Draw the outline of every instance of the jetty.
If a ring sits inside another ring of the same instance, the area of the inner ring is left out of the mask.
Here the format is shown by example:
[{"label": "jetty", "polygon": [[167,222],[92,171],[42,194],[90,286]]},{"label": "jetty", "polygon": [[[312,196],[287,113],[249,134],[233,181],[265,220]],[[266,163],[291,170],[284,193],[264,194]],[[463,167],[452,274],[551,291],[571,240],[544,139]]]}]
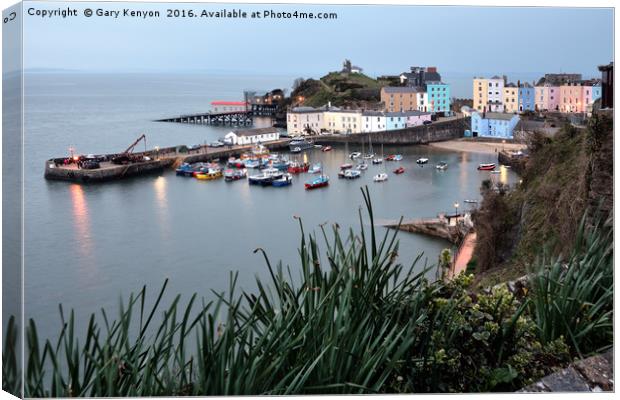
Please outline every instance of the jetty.
[{"label": "jetty", "polygon": [[[126,178],[162,172],[165,168],[176,168],[184,163],[206,162],[224,158],[227,159],[232,156],[238,156],[253,149],[255,145],[234,145],[214,148],[204,145],[192,150],[184,145],[163,148],[157,148],[140,152],[131,153],[131,157],[124,164],[116,164],[112,160],[127,153],[97,155],[99,167],[95,169],[89,169],[82,167],[77,163],[79,157],[65,157],[46,160],[44,178],[51,180],[60,180],[81,183],[89,183],[111,181]],[[260,144],[271,150],[288,149],[289,139],[280,139]]]},{"label": "jetty", "polygon": [[403,230],[407,232],[423,234],[444,239],[455,245],[452,251],[452,262],[448,271],[447,269],[444,279],[450,280],[457,276],[461,273],[466,271],[467,265],[472,259],[476,243],[477,235],[473,228],[473,223],[469,213],[461,214],[451,214],[441,213],[435,218],[405,219],[399,222],[391,220],[378,221],[378,224],[388,228]]}]

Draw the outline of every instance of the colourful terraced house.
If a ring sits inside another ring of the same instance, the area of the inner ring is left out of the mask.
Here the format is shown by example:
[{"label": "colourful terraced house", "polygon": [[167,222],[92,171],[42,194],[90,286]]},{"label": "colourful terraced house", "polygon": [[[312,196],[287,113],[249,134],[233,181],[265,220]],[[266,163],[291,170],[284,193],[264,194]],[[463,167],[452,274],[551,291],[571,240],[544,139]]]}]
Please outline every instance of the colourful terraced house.
[{"label": "colourful terraced house", "polygon": [[436,112],[443,112],[445,113],[450,112],[451,104],[450,89],[450,85],[442,82],[427,82],[426,87],[426,91],[428,99],[428,109],[424,111]]}]

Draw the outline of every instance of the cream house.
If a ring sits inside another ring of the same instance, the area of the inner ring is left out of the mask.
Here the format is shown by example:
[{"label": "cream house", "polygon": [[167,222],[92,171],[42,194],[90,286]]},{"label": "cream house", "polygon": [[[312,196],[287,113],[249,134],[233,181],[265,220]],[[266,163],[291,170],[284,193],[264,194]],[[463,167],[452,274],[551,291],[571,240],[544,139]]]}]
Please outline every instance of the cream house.
[{"label": "cream house", "polygon": [[287,131],[291,136],[306,134],[319,134],[323,128],[325,130],[324,121],[324,110],[311,107],[297,107],[287,112]]},{"label": "cream house", "polygon": [[325,112],[324,115],[325,129],[332,133],[342,133],[346,134],[353,133],[358,133],[362,132],[362,114],[361,110],[331,110]]}]

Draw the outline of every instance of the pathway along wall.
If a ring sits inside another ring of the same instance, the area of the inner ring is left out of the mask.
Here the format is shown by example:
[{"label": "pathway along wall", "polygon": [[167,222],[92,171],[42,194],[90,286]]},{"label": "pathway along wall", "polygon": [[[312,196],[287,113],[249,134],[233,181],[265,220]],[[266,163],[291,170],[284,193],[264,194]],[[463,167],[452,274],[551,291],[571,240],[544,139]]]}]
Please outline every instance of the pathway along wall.
[{"label": "pathway along wall", "polygon": [[315,138],[316,143],[323,144],[354,143],[368,143],[368,137],[371,137],[373,146],[378,144],[397,145],[428,144],[426,143],[445,141],[463,137],[465,129],[470,129],[470,118],[468,117],[430,124],[397,130],[343,135],[327,135]]}]

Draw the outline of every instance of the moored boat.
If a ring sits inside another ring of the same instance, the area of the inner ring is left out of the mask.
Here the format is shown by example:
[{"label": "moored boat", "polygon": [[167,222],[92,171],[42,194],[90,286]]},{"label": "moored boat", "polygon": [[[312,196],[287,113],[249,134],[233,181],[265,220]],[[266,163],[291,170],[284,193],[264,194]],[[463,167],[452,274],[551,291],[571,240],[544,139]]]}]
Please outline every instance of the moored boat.
[{"label": "moored boat", "polygon": [[396,169],[393,172],[396,174],[403,174],[405,171],[404,167],[400,167]]},{"label": "moored boat", "polygon": [[349,158],[354,159],[355,159],[361,156],[361,153],[359,152],[353,152],[349,154]]},{"label": "moored boat", "polygon": [[325,175],[322,175],[311,181],[305,183],[305,186],[304,184],[306,190],[310,190],[328,186],[329,182],[329,177]]},{"label": "moored boat", "polygon": [[349,170],[344,171],[344,178],[349,179],[355,179],[361,177],[361,172],[357,170],[353,169],[349,169]]},{"label": "moored boat", "polygon": [[463,201],[466,203],[474,204],[479,202],[477,200],[467,199]]},{"label": "moored boat", "polygon": [[436,165],[436,169],[440,170],[444,170],[447,169],[448,165],[446,162],[441,161]]},{"label": "moored boat", "polygon": [[194,175],[196,179],[203,180],[213,180],[221,178],[223,175],[221,170],[220,169],[216,169],[210,168],[208,171],[204,172],[196,172]]},{"label": "moored boat", "polygon": [[332,150],[332,147],[328,145],[328,146],[323,147],[321,150],[323,152],[327,152]]},{"label": "moored boat", "polygon": [[293,152],[300,152],[305,149],[314,148],[314,143],[311,141],[304,139],[306,138],[303,138],[299,139],[294,139],[289,142],[289,149]]},{"label": "moored boat", "polygon": [[249,184],[253,185],[270,186],[273,180],[281,178],[284,173],[274,168],[266,168],[262,173],[255,175],[249,176],[248,179]]},{"label": "moored boat", "polygon": [[322,168],[322,167],[321,163],[315,163],[308,171],[308,173],[314,174],[315,173],[320,173]]},{"label": "moored boat", "polygon": [[399,154],[393,154],[388,156],[384,159],[387,161],[401,161],[403,158],[403,156]]},{"label": "moored boat", "polygon": [[353,165],[349,163],[345,163],[340,166],[340,169],[343,170],[349,169],[353,167]]},{"label": "moored boat", "polygon": [[247,177],[247,173],[246,169],[228,169],[224,171],[224,175],[225,181],[229,182],[243,179]]},{"label": "moored boat", "polygon": [[495,169],[495,163],[480,163],[477,169],[480,170],[491,171]]},{"label": "moored boat", "polygon": [[364,162],[365,163],[358,164],[356,167],[357,170],[364,171],[368,169],[368,165]]},{"label": "moored boat", "polygon": [[310,167],[308,163],[301,163],[299,162],[295,161],[291,163],[290,163],[287,170],[289,172],[287,173],[296,174],[308,172],[309,168]]},{"label": "moored boat", "polygon": [[272,186],[277,187],[281,187],[288,186],[292,184],[292,175],[289,173],[285,173],[279,178],[275,179],[271,181]]},{"label": "moored boat", "polygon": [[383,163],[383,159],[381,158],[375,158],[372,160],[372,164],[376,165],[381,164]]},{"label": "moored boat", "polygon": [[181,166],[176,169],[176,175],[180,176],[191,177],[192,177],[195,171],[194,167],[191,164],[187,163],[183,163]]},{"label": "moored boat", "polygon": [[385,173],[381,173],[374,176],[373,179],[376,182],[380,182],[387,181],[388,179],[388,175]]},{"label": "moored boat", "polygon": [[420,158],[416,160],[416,163],[419,165],[427,164],[429,160],[428,158]]}]

